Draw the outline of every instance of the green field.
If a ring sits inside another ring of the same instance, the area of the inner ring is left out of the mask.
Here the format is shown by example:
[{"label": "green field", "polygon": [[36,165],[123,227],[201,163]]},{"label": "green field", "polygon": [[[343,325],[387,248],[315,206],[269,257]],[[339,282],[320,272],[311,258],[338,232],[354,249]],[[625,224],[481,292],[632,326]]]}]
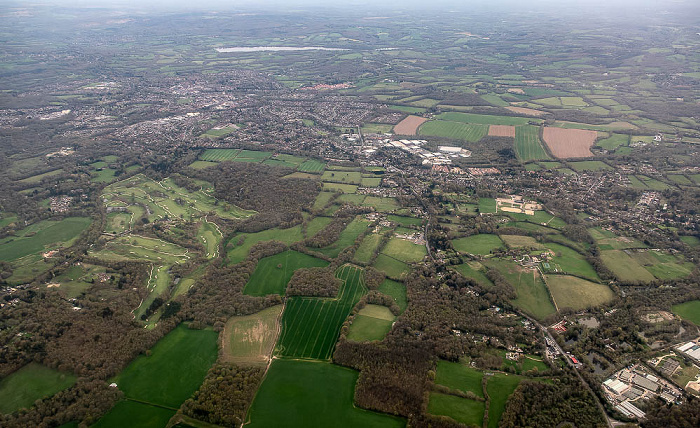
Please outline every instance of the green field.
[{"label": "green field", "polygon": [[198,170],[208,168],[217,165],[217,162],[207,161],[198,160],[193,162],[189,165],[189,168],[197,169]]},{"label": "green field", "polygon": [[579,161],[577,162],[571,162],[570,164],[573,169],[577,171],[597,171],[610,170],[613,168],[601,161]]},{"label": "green field", "polygon": [[487,135],[488,131],[488,125],[473,125],[464,123],[439,120],[430,120],[419,127],[419,135],[424,136],[430,136],[439,137],[462,140],[469,142],[477,142]]},{"label": "green field", "polygon": [[501,238],[506,244],[509,248],[528,248],[541,249],[545,248],[543,244],[539,243],[535,238],[529,236],[511,235],[500,235]]},{"label": "green field", "polygon": [[322,173],[325,168],[325,163],[314,159],[309,159],[299,165],[298,170],[302,172],[317,173]]},{"label": "green field", "polygon": [[516,127],[515,146],[516,153],[519,159],[523,161],[549,159],[549,157],[543,147],[539,137],[539,128],[530,125],[526,126],[520,126]]},{"label": "green field", "polygon": [[453,266],[453,270],[454,269],[465,277],[473,280],[485,287],[493,286],[492,280],[489,280],[485,273],[485,269],[481,263],[475,261],[471,262]]},{"label": "green field", "polygon": [[623,134],[617,134],[613,133],[610,137],[600,140],[595,144],[598,146],[608,150],[615,150],[621,146],[628,146],[630,139],[629,135]]},{"label": "green field", "polygon": [[615,235],[613,232],[600,228],[589,228],[588,231],[591,236],[596,242],[600,250],[624,249],[635,248],[646,248],[646,245],[639,241],[633,238]]},{"label": "green field", "polygon": [[519,376],[497,373],[488,379],[487,389],[490,399],[490,403],[488,424],[488,428],[498,428],[500,420],[505,410],[506,404],[509,397],[514,392],[521,380]]},{"label": "green field", "polygon": [[60,221],[44,220],[29,226],[20,231],[16,232],[15,236],[10,236],[0,239],[0,260],[5,261],[12,261],[31,254],[37,254],[41,252],[70,246],[80,234],[91,223],[91,219],[83,217],[69,217]]},{"label": "green field", "polygon": [[206,257],[211,259],[218,257],[220,243],[223,238],[222,234],[216,225],[213,222],[203,221],[199,231],[199,236],[206,250]]},{"label": "green field", "polygon": [[332,183],[327,183],[323,182],[323,191],[332,192],[339,192],[349,194],[355,194],[359,186],[350,184]]},{"label": "green field", "polygon": [[402,279],[405,275],[409,273],[410,269],[408,265],[398,260],[392,258],[380,253],[377,257],[373,266],[375,268],[379,270],[384,272],[389,278],[394,279]]},{"label": "green field", "polygon": [[413,217],[409,217],[394,215],[388,215],[387,218],[390,221],[395,222],[405,227],[412,226],[412,225],[417,226],[421,225],[423,220],[420,218]]},{"label": "green field", "polygon": [[653,275],[636,262],[634,258],[630,257],[628,254],[621,250],[608,250],[604,251],[601,251],[601,258],[606,267],[611,270],[616,277],[621,281],[630,282],[649,282],[655,279]]},{"label": "green field", "polygon": [[263,310],[255,314],[244,316],[235,316],[228,320],[222,334],[222,357],[225,361],[240,364],[266,364],[269,360],[277,338],[278,322],[283,306],[278,305]]},{"label": "green field", "polygon": [[[274,240],[280,241],[289,244],[300,241],[304,238],[300,226],[296,226],[288,229],[270,229],[254,233],[244,233],[236,235],[231,239],[227,248],[227,253],[228,261],[235,264],[245,260],[250,250],[256,243]],[[243,242],[238,245],[241,240]]]},{"label": "green field", "polygon": [[198,158],[203,161],[210,161],[214,162],[229,161],[235,159],[238,154],[240,153],[240,149],[206,149]]},{"label": "green field", "polygon": [[490,260],[487,264],[489,267],[497,269],[515,289],[517,296],[513,301],[515,305],[539,319],[542,319],[556,311],[551,301],[547,289],[538,272],[533,269],[525,269],[513,262],[502,260]]},{"label": "green field", "polygon": [[484,397],[482,385],[483,372],[472,368],[463,364],[439,360],[437,364],[437,368],[435,380],[436,384],[442,385],[454,390],[459,390],[466,393],[470,391],[479,397]]},{"label": "green field", "polygon": [[372,233],[366,235],[363,239],[360,245],[355,253],[353,260],[359,263],[368,263],[373,255],[383,236],[376,233]]},{"label": "green field", "polygon": [[480,198],[479,201],[479,213],[483,214],[486,213],[493,213],[495,214],[497,212],[497,208],[496,201],[494,198]]},{"label": "green field", "polygon": [[275,294],[284,295],[287,285],[293,274],[298,268],[324,267],[328,265],[328,262],[296,251],[289,250],[278,254],[260,259],[256,268],[243,290],[243,294],[254,296],[264,296],[270,294]]},{"label": "green field", "polygon": [[592,282],[574,276],[562,275],[546,275],[546,282],[553,299],[559,309],[568,307],[576,310],[580,310],[605,304],[613,300],[615,296],[614,292],[606,285]]},{"label": "green field", "polygon": [[398,203],[395,198],[387,197],[379,197],[370,195],[365,198],[362,205],[372,207],[376,210],[380,212],[392,212],[400,207]]},{"label": "green field", "polygon": [[282,319],[282,330],[275,352],[277,356],[326,360],[330,359],[342,325],[351,310],[365,292],[363,273],[362,269],[349,265],[345,265],[336,271],[336,276],[343,281],[337,297],[333,299],[326,298],[292,297],[288,299]]},{"label": "green field", "polygon": [[354,319],[347,336],[348,340],[359,342],[382,340],[391,329],[395,318],[389,309],[383,306],[372,305],[368,305],[360,310]]},{"label": "green field", "polygon": [[542,122],[541,119],[528,118],[522,117],[500,116],[453,112],[448,112],[437,115],[437,119],[454,122],[459,122],[472,124],[495,125],[528,125],[528,123],[532,121],[537,122]]},{"label": "green field", "polygon": [[334,195],[334,193],[321,191],[317,196],[312,207],[315,210],[319,210],[325,207],[329,202]]},{"label": "green field", "polygon": [[217,358],[217,345],[218,333],[212,330],[191,330],[185,324],[181,324],[156,344],[151,350],[149,355],[142,355],[137,358],[117,376],[113,380],[125,394],[127,398],[176,409],[199,388],[207,372]]},{"label": "green field", "polygon": [[673,313],[688,321],[700,326],[700,300],[694,300],[672,306]]},{"label": "green field", "polygon": [[31,408],[36,400],[51,396],[73,385],[76,380],[76,376],[68,373],[63,373],[36,363],[30,363],[8,376],[0,380],[0,413],[8,414],[13,412],[22,408]]},{"label": "green field", "polygon": [[63,173],[63,169],[59,169],[55,170],[40,174],[29,177],[18,181],[20,183],[28,184],[29,183],[38,183],[44,179],[52,177],[60,174]]},{"label": "green field", "polygon": [[405,427],[405,421],[398,418],[357,408],[353,404],[354,391],[358,376],[356,371],[323,362],[302,361],[280,359],[273,361],[248,413],[249,427],[301,427],[305,428],[320,427]]},{"label": "green field", "polygon": [[162,428],[166,426],[168,422],[176,413],[176,409],[170,409],[141,403],[129,400],[125,400],[118,403],[95,424],[90,427],[95,428],[121,428],[125,427]]},{"label": "green field", "polygon": [[412,263],[421,261],[427,255],[427,251],[426,247],[401,238],[394,237],[390,239],[386,246],[380,251],[385,255],[394,259],[407,263]]},{"label": "green field", "polygon": [[406,288],[404,284],[389,279],[385,279],[382,283],[378,289],[378,291],[388,296],[392,297],[403,313],[407,307],[407,303]]},{"label": "green field", "polygon": [[594,280],[598,280],[599,278],[595,270],[587,261],[584,256],[572,249],[563,245],[552,243],[545,243],[545,247],[555,254],[549,263],[550,269],[543,268],[544,271],[550,272],[555,270],[559,273],[566,273]]},{"label": "green field", "polygon": [[188,250],[175,244],[158,239],[148,237],[133,235],[121,236],[107,242],[103,248],[95,252],[90,252],[91,255],[105,260],[112,261],[145,260],[159,265],[166,264],[173,264],[180,263],[190,258],[188,254]]},{"label": "green field", "polygon": [[215,139],[223,137],[236,131],[239,128],[231,126],[232,127],[228,127],[214,128],[210,129],[200,136],[203,137]]},{"label": "green field", "polygon": [[482,427],[485,409],[484,402],[472,400],[456,396],[443,394],[431,391],[427,410],[429,414],[447,416],[457,421],[468,426],[473,426]]},{"label": "green field", "polygon": [[695,269],[695,265],[690,262],[685,262],[681,256],[676,256],[665,252],[654,250],[645,250],[641,251],[635,251],[631,253],[632,258],[657,278],[663,280],[669,280],[683,278],[689,276],[691,272]]},{"label": "green field", "polygon": [[488,255],[494,250],[503,248],[503,243],[497,235],[485,234],[479,234],[453,240],[452,244],[455,250],[464,253],[480,255]]},{"label": "green field", "polygon": [[361,181],[361,186],[366,187],[378,187],[381,183],[382,178],[372,177],[363,177]]},{"label": "green field", "polygon": [[322,181],[327,182],[343,183],[348,184],[353,184],[357,185],[361,184],[362,178],[362,173],[358,171],[347,171],[331,170],[327,170],[323,172],[321,177]]},{"label": "green field", "polygon": [[352,245],[361,233],[362,233],[366,230],[370,223],[370,222],[358,215],[341,233],[337,241],[330,245],[321,249],[315,249],[315,250],[333,258],[338,256],[342,250]]},{"label": "green field", "polygon": [[692,247],[696,247],[700,246],[700,239],[696,236],[687,235],[685,236],[680,236],[680,240],[686,244]]}]

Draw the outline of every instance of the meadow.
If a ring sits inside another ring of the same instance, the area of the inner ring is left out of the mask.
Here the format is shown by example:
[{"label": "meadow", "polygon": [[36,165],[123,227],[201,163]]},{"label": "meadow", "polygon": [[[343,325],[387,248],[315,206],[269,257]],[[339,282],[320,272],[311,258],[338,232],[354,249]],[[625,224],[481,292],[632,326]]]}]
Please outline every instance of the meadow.
[{"label": "meadow", "polygon": [[256,243],[274,240],[280,241],[289,244],[299,241],[303,239],[302,231],[300,226],[296,226],[286,229],[270,229],[254,233],[242,233],[234,236],[229,242],[227,249],[227,255],[229,263],[237,264],[246,259],[250,250]]},{"label": "meadow", "polygon": [[0,413],[8,414],[20,409],[32,407],[35,401],[47,397],[51,396],[73,385],[77,378],[73,374],[60,372],[37,363],[30,363],[15,372],[4,378],[0,382]]},{"label": "meadow", "polygon": [[206,149],[198,158],[203,161],[219,162],[224,161],[229,161],[235,159],[238,154],[240,153],[240,149]]},{"label": "meadow", "polygon": [[278,359],[273,362],[250,408],[247,418],[249,427],[269,427],[282,426],[290,428],[298,427],[303,428],[309,427],[312,420],[314,426],[385,428],[405,426],[405,421],[399,418],[356,408],[353,404],[354,391],[358,376],[356,371],[324,362],[300,361],[285,359]]},{"label": "meadow", "polygon": [[399,280],[403,278],[411,269],[404,263],[398,260],[392,258],[380,253],[377,257],[373,266],[375,268],[379,270],[384,272],[389,278]]},{"label": "meadow", "polygon": [[467,141],[468,142],[476,142],[482,139],[488,132],[488,125],[475,125],[458,122],[445,121],[441,120],[433,120],[425,123],[419,128],[419,135],[426,136],[440,137]]},{"label": "meadow", "polygon": [[449,395],[431,391],[427,410],[429,414],[447,416],[460,423],[470,426],[482,426],[484,417],[485,407],[484,402],[464,398],[452,395]]},{"label": "meadow", "polygon": [[576,310],[580,310],[605,304],[611,302],[615,296],[614,292],[606,285],[592,282],[574,276],[562,275],[546,275],[545,280],[554,301],[559,309],[567,307]]},{"label": "meadow", "polygon": [[237,364],[267,364],[272,353],[278,334],[278,322],[283,306],[277,305],[263,310],[255,314],[244,316],[234,316],[228,320],[221,336],[222,359]]},{"label": "meadow", "polygon": [[481,255],[489,255],[494,250],[503,248],[503,243],[497,235],[485,234],[479,234],[453,240],[452,243],[454,249],[460,252],[465,253]]},{"label": "meadow", "polygon": [[59,221],[44,220],[29,226],[20,231],[16,232],[16,236],[10,236],[0,239],[0,261],[12,261],[33,254],[38,254],[39,252],[71,246],[75,240],[91,223],[91,219],[83,217],[69,217]]},{"label": "meadow", "polygon": [[670,280],[683,278],[689,276],[696,266],[693,263],[684,261],[683,256],[679,256],[656,250],[643,250],[631,252],[631,255],[633,259],[658,279],[665,280]]},{"label": "meadow", "polygon": [[528,123],[533,121],[537,122],[541,122],[541,119],[506,116],[488,115],[466,113],[452,112],[438,114],[437,118],[441,120],[473,124],[494,125],[508,125],[512,126],[521,125],[528,125]]},{"label": "meadow", "polygon": [[275,352],[277,356],[326,360],[330,359],[342,325],[351,310],[365,292],[363,273],[362,269],[349,265],[344,265],[336,271],[336,276],[343,281],[337,297],[333,299],[328,298],[292,297],[288,299],[282,319],[282,331]]},{"label": "meadow", "polygon": [[517,296],[512,302],[521,309],[539,319],[542,319],[551,314],[555,313],[555,308],[550,299],[548,291],[538,272],[533,269],[525,269],[512,262],[504,260],[490,260],[487,264],[489,267],[497,269],[515,289]]},{"label": "meadow", "polygon": [[372,233],[366,235],[363,239],[356,252],[353,259],[355,262],[362,263],[368,263],[378,246],[381,241],[382,236],[376,233]]},{"label": "meadow", "polygon": [[313,159],[309,159],[299,165],[298,171],[312,173],[322,173],[325,168],[326,163]]},{"label": "meadow", "polygon": [[483,372],[472,368],[464,364],[439,360],[437,366],[435,381],[436,384],[442,385],[454,390],[459,390],[466,393],[470,391],[479,397],[484,397],[482,385]]},{"label": "meadow", "polygon": [[570,164],[572,168],[576,171],[597,171],[610,170],[613,168],[601,161],[580,161],[578,162],[571,162]]},{"label": "meadow", "polygon": [[454,269],[465,277],[473,280],[482,286],[487,287],[493,286],[492,280],[489,280],[485,273],[485,269],[481,263],[475,261],[457,265],[451,267]]},{"label": "meadow", "polygon": [[362,178],[362,173],[357,171],[345,171],[331,170],[327,170],[322,173],[321,180],[325,182],[333,182],[338,183],[353,184],[357,185],[361,184]]},{"label": "meadow", "polygon": [[700,326],[700,300],[695,300],[675,305],[672,308],[673,313],[693,323],[698,326]]},{"label": "meadow", "polygon": [[487,389],[490,399],[489,415],[488,420],[488,428],[498,428],[500,420],[505,410],[506,404],[509,397],[514,392],[521,380],[519,376],[497,373],[488,379]]},{"label": "meadow", "polygon": [[324,267],[328,265],[328,262],[296,251],[289,250],[278,254],[260,259],[256,268],[243,290],[243,294],[254,296],[264,296],[270,294],[275,294],[284,295],[288,283],[296,270],[301,268]]},{"label": "meadow", "polygon": [[566,246],[553,243],[545,243],[545,247],[555,254],[549,263],[551,268],[555,268],[559,273],[566,273],[594,280],[598,280],[599,278],[595,270],[587,261],[585,257],[576,251]]},{"label": "meadow", "polygon": [[372,207],[376,210],[380,212],[391,212],[399,208],[399,205],[395,198],[387,197],[379,197],[370,195],[366,197],[362,203],[363,206],[367,206]]},{"label": "meadow", "polygon": [[606,250],[601,252],[601,258],[606,267],[611,270],[616,277],[621,281],[630,282],[649,282],[655,280],[654,276],[640,265],[631,257],[625,252],[621,250]]},{"label": "meadow", "polygon": [[313,249],[316,251],[333,258],[338,256],[342,250],[352,245],[361,233],[362,233],[366,230],[370,223],[370,222],[359,216],[351,222],[348,225],[341,233],[337,241],[326,247],[319,249]]},{"label": "meadow", "polygon": [[407,302],[406,289],[405,285],[399,282],[387,279],[382,282],[382,283],[378,289],[378,291],[388,296],[392,297],[403,313],[407,307]]},{"label": "meadow", "polygon": [[515,148],[518,158],[523,161],[549,159],[549,157],[543,147],[539,137],[539,128],[533,126],[528,125],[524,126],[517,126],[515,132]]},{"label": "meadow", "polygon": [[199,388],[207,372],[217,358],[217,345],[218,333],[212,330],[191,330],[185,324],[181,324],[158,342],[151,350],[149,354],[139,356],[112,380],[124,394],[128,398],[165,407],[176,409]]},{"label": "meadow", "polygon": [[91,427],[96,428],[112,428],[135,427],[146,427],[161,428],[166,426],[168,422],[176,413],[176,409],[171,409],[142,403],[129,400],[125,400],[119,402],[106,414],[96,423]]},{"label": "meadow", "polygon": [[419,245],[407,240],[395,237],[391,239],[381,251],[384,254],[394,259],[407,263],[412,263],[421,261],[427,254],[427,250],[424,245]]},{"label": "meadow", "polygon": [[387,307],[370,304],[361,309],[355,317],[350,327],[347,337],[348,340],[359,342],[370,341],[375,341],[382,340],[390,330],[396,317],[391,312]]}]

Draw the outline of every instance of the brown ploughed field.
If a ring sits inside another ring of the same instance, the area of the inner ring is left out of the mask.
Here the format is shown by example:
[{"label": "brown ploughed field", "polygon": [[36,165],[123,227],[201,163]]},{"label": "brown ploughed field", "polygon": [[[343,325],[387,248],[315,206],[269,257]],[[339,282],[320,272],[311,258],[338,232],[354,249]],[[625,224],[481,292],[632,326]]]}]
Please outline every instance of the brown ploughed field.
[{"label": "brown ploughed field", "polygon": [[506,137],[510,137],[515,138],[515,126],[501,125],[490,125],[488,134],[489,136]]},{"label": "brown ploughed field", "polygon": [[515,113],[524,115],[533,116],[541,116],[545,114],[545,112],[533,109],[521,107],[507,106],[509,107],[504,107],[507,109]]},{"label": "brown ploughed field", "polygon": [[589,149],[595,143],[597,136],[597,132],[591,130],[569,129],[545,127],[543,131],[543,139],[546,144],[553,155],[558,158],[576,158],[589,157],[593,155]]},{"label": "brown ploughed field", "polygon": [[418,116],[410,115],[404,119],[396,125],[394,127],[394,133],[401,135],[416,135],[418,128],[428,119]]}]

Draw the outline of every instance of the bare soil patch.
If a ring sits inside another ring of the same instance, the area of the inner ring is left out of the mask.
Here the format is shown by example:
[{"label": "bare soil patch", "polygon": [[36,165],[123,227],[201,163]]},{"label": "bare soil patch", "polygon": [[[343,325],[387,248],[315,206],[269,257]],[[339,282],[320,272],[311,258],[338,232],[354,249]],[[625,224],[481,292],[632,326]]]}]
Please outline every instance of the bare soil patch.
[{"label": "bare soil patch", "polygon": [[520,114],[531,116],[537,116],[537,117],[541,116],[545,114],[545,112],[533,109],[522,107],[507,106],[505,108],[515,113]]},{"label": "bare soil patch", "polygon": [[418,128],[428,119],[418,116],[410,115],[404,119],[396,125],[394,127],[394,133],[401,135],[416,135]]},{"label": "bare soil patch", "polygon": [[593,155],[589,149],[595,143],[597,136],[597,132],[589,130],[556,128],[550,127],[545,127],[543,131],[543,139],[554,156],[558,158],[578,158],[589,157]]},{"label": "bare soil patch", "polygon": [[488,134],[489,136],[506,137],[510,137],[515,138],[515,126],[503,125],[490,125]]}]

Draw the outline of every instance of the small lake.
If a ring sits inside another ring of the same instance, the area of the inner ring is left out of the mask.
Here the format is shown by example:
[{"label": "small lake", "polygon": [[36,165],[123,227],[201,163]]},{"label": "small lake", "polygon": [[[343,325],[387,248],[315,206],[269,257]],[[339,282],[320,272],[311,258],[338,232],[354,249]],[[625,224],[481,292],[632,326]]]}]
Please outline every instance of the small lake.
[{"label": "small lake", "polygon": [[312,50],[329,51],[347,51],[350,49],[336,48],[330,48],[315,46],[294,47],[272,46],[259,46],[257,47],[238,47],[220,48],[216,48],[216,51],[222,53],[239,53],[262,52],[292,51],[308,51]]}]

